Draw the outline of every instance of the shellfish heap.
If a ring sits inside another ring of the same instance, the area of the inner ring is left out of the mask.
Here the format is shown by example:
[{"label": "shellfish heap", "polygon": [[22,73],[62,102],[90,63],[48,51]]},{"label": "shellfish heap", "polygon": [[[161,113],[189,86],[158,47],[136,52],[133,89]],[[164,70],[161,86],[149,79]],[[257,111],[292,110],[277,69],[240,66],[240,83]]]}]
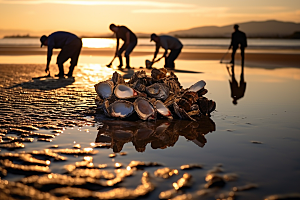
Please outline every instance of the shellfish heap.
[{"label": "shellfish heap", "polygon": [[147,76],[145,71],[136,71],[129,81],[125,82],[121,74],[114,72],[111,79],[99,83],[95,85],[95,89],[98,95],[96,101],[99,110],[109,117],[124,119],[134,119],[138,116],[141,120],[155,120],[159,117],[167,118],[171,119],[176,118],[194,120],[196,116],[210,116],[210,113],[215,110],[216,106],[215,102],[204,97],[208,90],[203,87],[207,84],[203,80],[199,81],[187,89],[183,89],[176,75],[172,71],[168,72],[165,68],[160,69],[153,69],[151,72],[151,76]]}]

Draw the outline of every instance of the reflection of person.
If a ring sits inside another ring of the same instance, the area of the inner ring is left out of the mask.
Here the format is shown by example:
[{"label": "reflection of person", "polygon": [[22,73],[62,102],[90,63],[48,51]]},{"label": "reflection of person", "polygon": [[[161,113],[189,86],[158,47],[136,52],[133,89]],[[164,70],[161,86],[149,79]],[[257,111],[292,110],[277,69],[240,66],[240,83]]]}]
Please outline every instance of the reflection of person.
[{"label": "reflection of person", "polygon": [[[153,63],[158,61],[162,58],[165,57],[165,63],[164,68],[175,69],[175,64],[174,62],[175,60],[181,52],[183,45],[177,38],[167,35],[156,36],[158,35],[154,34],[155,33],[151,34],[151,41],[153,40],[156,44],[156,48],[152,62]],[[163,56],[155,61],[155,59],[159,51],[160,46],[161,47],[165,49]],[[167,57],[168,51],[169,48],[171,51]]]},{"label": "reflection of person", "polygon": [[238,86],[238,83],[236,79],[235,80],[234,65],[230,66],[232,67],[231,81],[229,81],[231,90],[231,96],[233,99],[232,103],[235,105],[237,104],[237,100],[238,100],[243,97],[244,97],[245,92],[246,88],[246,83],[244,79],[244,67],[242,64],[240,80],[240,84]]},{"label": "reflection of person", "polygon": [[232,50],[231,59],[230,63],[234,64],[234,59],[236,51],[240,45],[242,64],[243,66],[244,64],[244,51],[247,46],[247,38],[245,33],[239,30],[239,25],[235,24],[237,25],[234,25],[234,30],[235,30],[232,34],[231,41],[231,45],[230,43],[229,49],[233,48]]},{"label": "reflection of person", "polygon": [[78,58],[82,47],[82,42],[80,38],[73,34],[68,32],[59,31],[53,33],[48,36],[44,35],[40,38],[41,44],[41,48],[43,45],[48,46],[47,55],[47,65],[45,71],[48,72],[53,50],[55,48],[62,49],[57,57],[57,63],[59,70],[59,74],[55,75],[56,76],[62,78],[64,77],[64,72],[63,63],[67,61],[70,57],[71,59],[68,75],[67,73],[67,77],[72,77],[73,71],[78,62]]},{"label": "reflection of person", "polygon": [[[135,34],[129,29],[125,26],[117,26],[114,24],[110,24],[109,28],[110,28],[111,32],[112,30],[116,35],[117,42],[115,56],[118,56],[119,58],[120,63],[118,67],[118,68],[122,68],[123,64],[122,59],[121,53],[122,54],[124,50],[126,50],[125,54],[126,60],[126,68],[130,68],[130,62],[129,55],[135,47],[137,44],[137,38]],[[124,42],[121,48],[119,50],[119,41],[120,37]]]}]

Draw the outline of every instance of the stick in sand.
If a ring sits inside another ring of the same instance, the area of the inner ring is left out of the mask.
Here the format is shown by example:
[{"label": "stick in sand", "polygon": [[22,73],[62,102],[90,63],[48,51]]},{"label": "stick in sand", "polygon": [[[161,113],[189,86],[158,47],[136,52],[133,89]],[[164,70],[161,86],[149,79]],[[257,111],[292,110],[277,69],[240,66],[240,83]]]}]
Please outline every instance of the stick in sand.
[{"label": "stick in sand", "polygon": [[220,61],[220,63],[223,63],[223,60],[228,53],[229,52],[229,48],[226,53],[224,55]]},{"label": "stick in sand", "polygon": [[111,62],[107,65],[106,66],[110,68],[113,62],[116,57],[115,55]]}]

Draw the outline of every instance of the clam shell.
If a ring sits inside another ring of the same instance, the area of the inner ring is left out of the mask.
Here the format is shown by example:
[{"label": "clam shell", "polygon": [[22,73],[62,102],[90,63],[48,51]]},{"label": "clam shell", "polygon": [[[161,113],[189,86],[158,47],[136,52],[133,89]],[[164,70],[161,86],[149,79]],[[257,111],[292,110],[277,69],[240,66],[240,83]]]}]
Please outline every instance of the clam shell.
[{"label": "clam shell", "polygon": [[108,98],[112,95],[113,91],[114,85],[113,81],[107,80],[108,81],[101,82],[97,84],[94,86],[96,91],[96,92],[99,96],[100,97],[104,99]]},{"label": "clam shell", "polygon": [[155,106],[158,113],[165,117],[170,118],[168,119],[173,119],[171,111],[167,108],[163,102],[159,100],[158,100],[155,102]]},{"label": "clam shell", "polygon": [[113,103],[109,105],[108,109],[107,109],[110,116],[113,117],[120,118],[124,118],[128,117],[134,112],[134,108],[133,103],[132,103],[128,101],[122,100],[118,100]]},{"label": "clam shell", "polygon": [[156,114],[154,109],[150,102],[146,99],[142,97],[138,97],[140,98],[137,98],[133,104],[134,104],[134,108],[139,117],[143,120],[155,120],[156,118]]},{"label": "clam shell", "polygon": [[157,99],[164,100],[169,96],[169,92],[170,92],[168,88],[165,84],[161,83],[156,83],[151,85],[147,87],[146,86],[146,91],[149,96]]},{"label": "clam shell", "polygon": [[118,84],[115,88],[114,93],[117,98],[124,99],[134,98],[138,97],[139,93],[137,91],[130,87],[126,85],[122,84]]},{"label": "clam shell", "polygon": [[189,115],[188,114],[184,109],[180,108],[176,102],[174,102],[173,105],[174,110],[177,116],[181,119],[189,119],[193,121],[195,121],[195,119],[194,119]]},{"label": "clam shell", "polygon": [[199,81],[193,85],[188,89],[188,91],[197,92],[203,88],[206,84],[206,82],[202,80],[200,81]]},{"label": "clam shell", "polygon": [[205,115],[209,116],[211,112],[213,112],[216,108],[216,104],[215,102],[204,97],[200,97],[198,100],[198,103],[199,109],[202,115]]}]

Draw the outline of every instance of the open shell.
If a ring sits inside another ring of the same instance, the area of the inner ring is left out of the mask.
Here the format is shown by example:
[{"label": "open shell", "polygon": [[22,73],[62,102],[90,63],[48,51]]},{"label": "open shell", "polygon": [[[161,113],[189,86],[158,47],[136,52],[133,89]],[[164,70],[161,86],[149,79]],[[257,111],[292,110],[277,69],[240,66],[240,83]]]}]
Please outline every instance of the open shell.
[{"label": "open shell", "polygon": [[107,80],[108,81],[101,82],[95,85],[95,89],[98,95],[103,99],[105,99],[111,97],[111,96],[113,92],[114,85],[113,81]]},{"label": "open shell", "polygon": [[204,87],[206,84],[206,82],[202,80],[200,81],[199,81],[190,87],[188,90],[189,91],[193,92],[197,92],[203,88],[204,88]]},{"label": "open shell", "polygon": [[130,87],[126,85],[122,84],[118,84],[115,88],[114,93],[117,98],[124,99],[134,98],[138,97],[139,93],[137,91]]},{"label": "open shell", "polygon": [[147,87],[146,86],[146,91],[149,96],[157,99],[164,100],[169,96],[169,92],[170,92],[168,88],[165,84],[161,83],[156,83],[151,85]]},{"label": "open shell", "polygon": [[122,100],[118,100],[113,103],[109,105],[108,109],[107,109],[110,116],[112,117],[121,118],[121,119],[129,117],[134,111],[134,108],[133,103],[132,103],[128,101]]},{"label": "open shell", "polygon": [[158,99],[155,103],[155,106],[158,113],[167,118],[172,119],[173,119],[171,111],[167,108],[163,102],[159,100]]},{"label": "open shell", "polygon": [[215,102],[204,97],[200,97],[198,100],[198,103],[199,109],[202,115],[210,116],[210,113],[214,111],[216,108],[216,104]]},{"label": "open shell", "polygon": [[134,103],[134,108],[139,117],[143,120],[155,120],[156,118],[156,113],[153,107],[150,102],[146,99],[142,97],[140,97],[136,99]]},{"label": "open shell", "polygon": [[174,110],[177,116],[181,119],[189,119],[193,121],[194,121],[196,120],[192,118],[184,109],[180,108],[176,102],[174,102],[173,105]]}]

